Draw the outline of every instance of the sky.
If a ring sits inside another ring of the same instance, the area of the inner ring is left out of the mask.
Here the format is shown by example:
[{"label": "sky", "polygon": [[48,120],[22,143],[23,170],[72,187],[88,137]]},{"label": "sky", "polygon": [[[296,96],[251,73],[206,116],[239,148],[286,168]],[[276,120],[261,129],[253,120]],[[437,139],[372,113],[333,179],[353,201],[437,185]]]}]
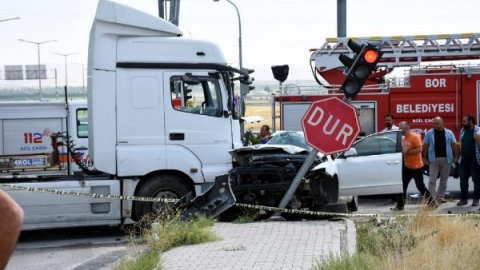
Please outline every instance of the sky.
[{"label": "sky", "polygon": [[[336,36],[336,0],[234,0],[240,11],[242,24],[243,54],[244,67],[255,69],[254,75],[257,81],[265,81],[274,80],[270,68],[273,65],[289,64],[290,68],[289,80],[313,80],[309,64],[310,49],[320,47],[327,37]],[[0,22],[0,70],[5,65],[19,64],[24,65],[37,63],[37,49],[35,45],[19,42],[18,39],[37,41],[57,40],[57,42],[41,45],[41,63],[47,65],[48,69],[57,69],[60,84],[64,84],[64,58],[53,53],[77,53],[68,58],[68,84],[81,85],[82,81],[81,64],[87,63],[88,37],[98,0],[0,0],[0,20],[11,17],[20,17],[20,20]],[[433,34],[479,32],[480,18],[480,0],[347,0],[347,36],[364,36]],[[238,67],[238,20],[233,6],[224,0],[217,2],[210,0],[181,0],[180,13],[180,27],[186,37],[213,41],[220,46],[230,65]],[[158,15],[157,0],[114,0],[154,15]],[[0,80],[0,86],[8,82]]]}]

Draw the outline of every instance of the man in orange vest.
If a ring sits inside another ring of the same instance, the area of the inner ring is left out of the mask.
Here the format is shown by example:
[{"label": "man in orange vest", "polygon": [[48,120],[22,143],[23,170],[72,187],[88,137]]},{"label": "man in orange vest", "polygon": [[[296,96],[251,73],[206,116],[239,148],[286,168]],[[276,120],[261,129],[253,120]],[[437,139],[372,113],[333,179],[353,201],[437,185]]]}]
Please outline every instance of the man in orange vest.
[{"label": "man in orange vest", "polygon": [[402,143],[402,152],[403,160],[402,171],[403,193],[398,196],[396,207],[391,210],[400,211],[404,209],[406,193],[408,185],[413,177],[417,188],[422,195],[428,200],[429,205],[434,206],[434,203],[428,190],[423,181],[423,168],[424,164],[422,158],[422,141],[420,135],[411,132],[409,124],[404,121],[399,123],[399,128],[404,136],[404,139]]}]

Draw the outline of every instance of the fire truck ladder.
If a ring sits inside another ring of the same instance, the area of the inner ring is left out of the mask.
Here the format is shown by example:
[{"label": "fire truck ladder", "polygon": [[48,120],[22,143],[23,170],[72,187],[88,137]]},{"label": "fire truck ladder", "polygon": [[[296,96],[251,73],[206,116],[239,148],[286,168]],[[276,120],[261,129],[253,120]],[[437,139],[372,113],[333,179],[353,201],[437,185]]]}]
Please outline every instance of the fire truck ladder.
[{"label": "fire truck ladder", "polygon": [[324,44],[318,49],[313,52],[310,60],[315,62],[316,69],[320,72],[325,71],[343,66],[338,59],[339,54],[345,54],[353,56],[353,53],[347,45],[348,40],[352,39],[360,43],[371,43],[379,46],[383,54],[378,66],[383,67],[390,68],[402,66],[411,66],[418,65],[422,62],[433,61],[446,61],[469,60],[480,59],[480,33],[465,33],[461,34],[424,35],[406,36],[388,36],[382,37],[378,36],[366,37],[338,38],[327,38]]}]

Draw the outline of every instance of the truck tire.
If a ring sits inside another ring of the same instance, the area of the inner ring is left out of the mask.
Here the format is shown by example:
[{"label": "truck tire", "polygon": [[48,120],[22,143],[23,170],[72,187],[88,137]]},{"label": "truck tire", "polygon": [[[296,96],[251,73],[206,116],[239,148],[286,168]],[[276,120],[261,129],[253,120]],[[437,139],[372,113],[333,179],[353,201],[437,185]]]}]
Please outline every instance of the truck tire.
[{"label": "truck tire", "polygon": [[[158,175],[152,177],[143,183],[138,189],[135,196],[148,197],[154,197],[175,199],[179,199],[184,196],[193,191],[191,187],[187,184],[185,180],[175,175]],[[165,207],[163,204],[159,203],[143,202],[135,201],[133,206],[134,220],[138,221],[144,216],[149,213],[160,214]]]}]

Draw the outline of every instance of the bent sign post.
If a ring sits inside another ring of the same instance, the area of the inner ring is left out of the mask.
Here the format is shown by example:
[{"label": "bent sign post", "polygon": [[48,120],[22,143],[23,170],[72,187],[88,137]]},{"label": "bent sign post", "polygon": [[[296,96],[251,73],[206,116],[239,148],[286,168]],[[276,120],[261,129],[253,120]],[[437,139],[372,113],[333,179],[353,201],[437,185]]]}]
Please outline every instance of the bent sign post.
[{"label": "bent sign post", "polygon": [[349,104],[335,97],[330,98],[314,102],[309,108],[302,119],[302,126],[305,136],[306,142],[315,149],[327,155],[344,151],[349,149],[360,132],[360,128],[356,113],[356,109]]},{"label": "bent sign post", "polygon": [[[309,154],[293,180],[289,188],[279,204],[278,208],[285,208],[291,199],[301,181],[312,165],[319,151],[326,155],[341,152],[349,149],[360,132],[360,128],[355,108],[349,104],[335,97],[313,102],[302,119],[302,126],[306,141],[313,149]],[[274,217],[280,214],[275,212]]]}]

